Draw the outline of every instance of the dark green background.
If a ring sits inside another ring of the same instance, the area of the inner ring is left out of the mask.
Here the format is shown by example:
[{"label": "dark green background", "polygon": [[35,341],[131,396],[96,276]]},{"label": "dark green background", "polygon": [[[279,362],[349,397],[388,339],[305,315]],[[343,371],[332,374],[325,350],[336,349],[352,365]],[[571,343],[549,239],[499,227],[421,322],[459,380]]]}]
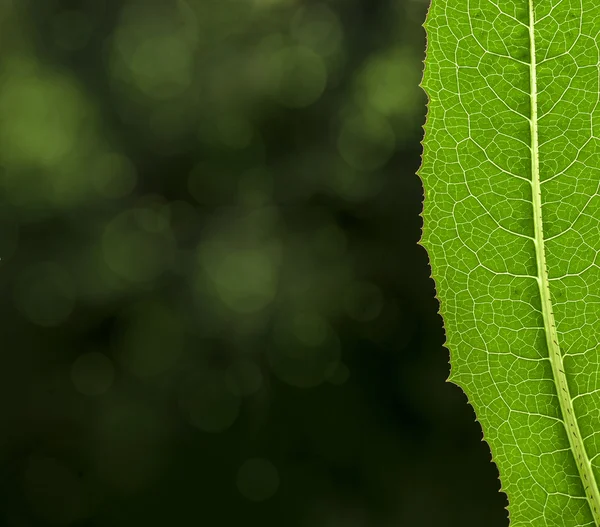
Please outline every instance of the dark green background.
[{"label": "dark green background", "polygon": [[473,412],[460,388],[445,382],[450,368],[426,253],[420,245],[422,186],[417,176],[426,99],[419,87],[425,43],[423,22],[428,4],[421,0],[3,0],[0,4],[0,327],[2,350],[0,377],[0,516],[5,526],[220,526],[351,527],[506,526],[506,501]]}]

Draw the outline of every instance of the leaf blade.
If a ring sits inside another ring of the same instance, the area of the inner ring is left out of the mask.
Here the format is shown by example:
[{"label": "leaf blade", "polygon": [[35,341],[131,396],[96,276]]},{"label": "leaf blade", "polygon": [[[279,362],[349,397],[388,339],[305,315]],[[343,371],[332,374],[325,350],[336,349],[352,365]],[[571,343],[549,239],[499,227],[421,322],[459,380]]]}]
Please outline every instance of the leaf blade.
[{"label": "leaf blade", "polygon": [[[449,379],[463,388],[474,406],[499,469],[513,525],[600,525],[597,455],[600,444],[593,431],[600,418],[600,375],[590,376],[584,362],[598,363],[597,353],[580,334],[588,316],[600,315],[597,302],[590,302],[585,287],[569,286],[568,268],[574,260],[595,282],[600,276],[593,263],[600,246],[572,252],[565,223],[571,218],[577,235],[600,228],[600,202],[596,201],[600,171],[596,162],[592,176],[577,187],[583,169],[590,171],[590,158],[600,149],[594,135],[599,83],[587,70],[599,61],[589,44],[598,45],[591,29],[600,21],[599,9],[580,0],[503,2],[501,8],[490,1],[433,0],[425,25],[429,41],[422,85],[429,97],[422,166],[419,172],[425,191],[422,245],[427,249],[436,283],[451,356],[452,371]],[[577,189],[567,202],[571,209],[561,213],[561,194],[575,185]],[[568,314],[573,305],[581,317]],[[597,323],[592,338],[600,336]],[[557,155],[556,145],[565,146]],[[579,330],[579,341],[571,336]]]}]

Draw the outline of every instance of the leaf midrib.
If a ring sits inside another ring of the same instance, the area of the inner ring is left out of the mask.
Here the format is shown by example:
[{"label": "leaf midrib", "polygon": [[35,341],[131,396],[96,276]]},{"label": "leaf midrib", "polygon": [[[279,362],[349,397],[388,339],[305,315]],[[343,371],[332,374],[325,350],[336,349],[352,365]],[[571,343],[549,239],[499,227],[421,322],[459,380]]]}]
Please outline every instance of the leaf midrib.
[{"label": "leaf midrib", "polygon": [[528,0],[529,6],[530,70],[531,109],[530,114],[532,194],[534,221],[534,242],[537,264],[537,274],[536,279],[539,288],[544,326],[550,361],[566,432],[596,525],[600,526],[600,494],[589,457],[586,451],[575,413],[564,369],[563,360],[559,344],[551,298],[543,232],[542,198],[539,163],[538,128],[537,72],[535,36],[534,0]]}]

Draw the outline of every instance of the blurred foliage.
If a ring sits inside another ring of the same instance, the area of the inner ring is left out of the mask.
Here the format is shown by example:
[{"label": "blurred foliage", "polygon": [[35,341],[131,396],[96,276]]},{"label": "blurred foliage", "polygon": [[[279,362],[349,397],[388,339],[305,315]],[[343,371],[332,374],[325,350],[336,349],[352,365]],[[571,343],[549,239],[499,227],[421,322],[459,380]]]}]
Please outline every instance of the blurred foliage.
[{"label": "blurred foliage", "polygon": [[417,0],[1,0],[0,5],[0,277],[4,356],[0,379],[0,507],[6,525],[182,525],[190,523],[344,527],[414,525],[503,525],[488,504],[502,505],[492,464],[461,393],[443,382],[448,371],[425,256],[418,246],[421,190],[417,175],[425,98],[420,89],[426,2]]}]

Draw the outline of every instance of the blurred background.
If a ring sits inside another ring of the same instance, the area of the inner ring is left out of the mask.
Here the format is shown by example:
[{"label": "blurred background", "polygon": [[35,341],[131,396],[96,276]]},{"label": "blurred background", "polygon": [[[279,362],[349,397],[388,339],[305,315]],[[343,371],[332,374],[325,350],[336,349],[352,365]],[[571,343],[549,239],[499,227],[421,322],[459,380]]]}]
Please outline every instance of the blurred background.
[{"label": "blurred background", "polygon": [[424,20],[428,3],[421,0],[4,0],[0,1],[0,337],[0,525],[14,527],[57,525],[101,527],[161,526],[396,527],[507,526],[506,499],[476,418],[461,389],[445,381],[450,368],[426,252],[419,244],[423,190],[418,175],[426,98],[420,87],[425,45]]}]

